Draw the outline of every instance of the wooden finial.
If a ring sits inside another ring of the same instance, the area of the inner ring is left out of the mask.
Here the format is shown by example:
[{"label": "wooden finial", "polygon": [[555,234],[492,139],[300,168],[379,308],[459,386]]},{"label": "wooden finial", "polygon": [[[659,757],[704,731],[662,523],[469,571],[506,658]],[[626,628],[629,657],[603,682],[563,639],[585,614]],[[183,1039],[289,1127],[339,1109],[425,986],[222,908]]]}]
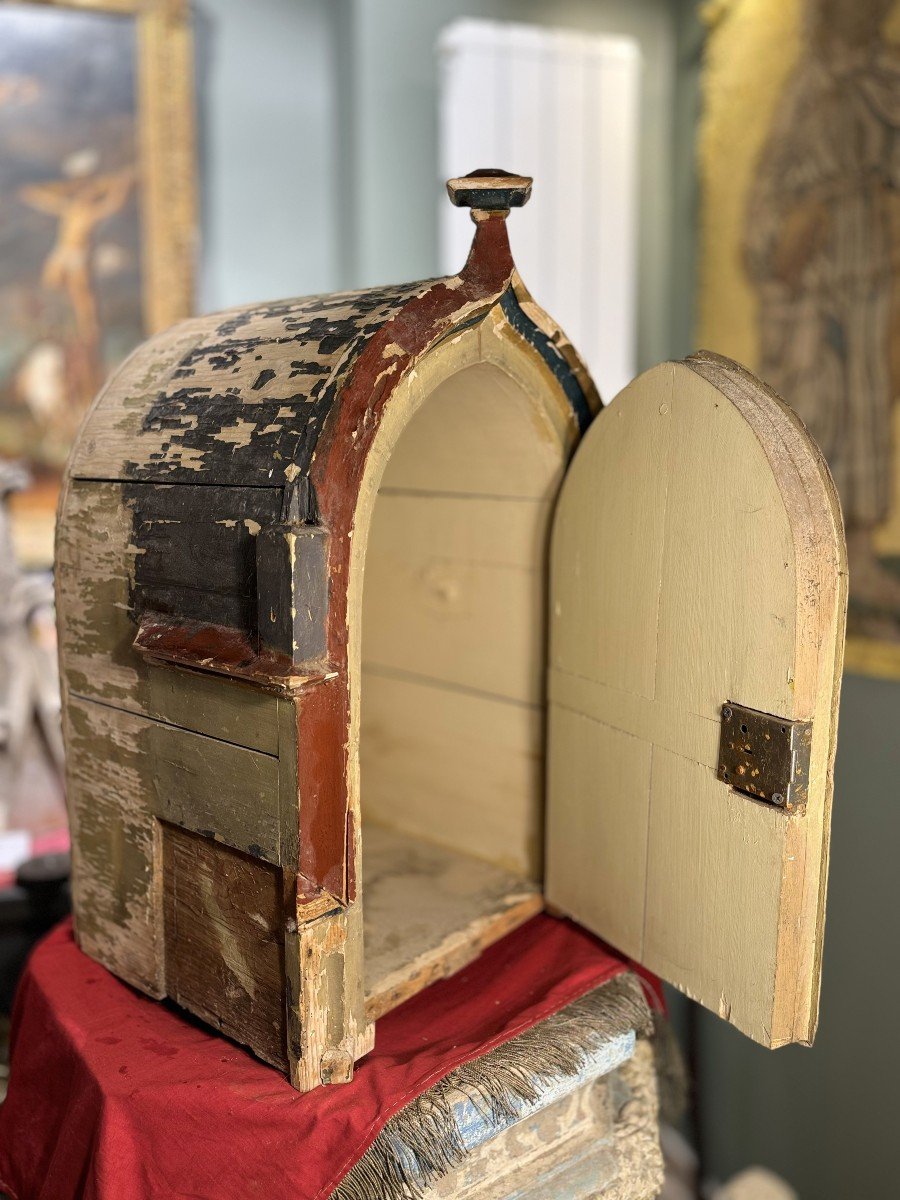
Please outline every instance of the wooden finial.
[{"label": "wooden finial", "polygon": [[533,181],[531,177],[516,175],[501,169],[481,168],[465,176],[448,180],[446,186],[451,202],[458,207],[469,207],[472,211],[472,217],[476,222],[490,216],[506,217],[511,207],[522,207],[530,198]]}]

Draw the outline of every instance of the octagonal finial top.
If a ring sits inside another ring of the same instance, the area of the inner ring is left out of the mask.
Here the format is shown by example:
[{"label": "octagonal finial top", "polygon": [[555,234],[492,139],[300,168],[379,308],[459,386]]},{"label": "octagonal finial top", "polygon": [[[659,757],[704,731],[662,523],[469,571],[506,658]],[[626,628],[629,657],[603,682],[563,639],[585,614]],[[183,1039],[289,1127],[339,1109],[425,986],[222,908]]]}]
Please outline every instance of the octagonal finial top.
[{"label": "octagonal finial top", "polygon": [[471,209],[473,218],[477,221],[480,214],[506,217],[511,207],[522,207],[530,198],[533,181],[531,177],[518,175],[497,168],[481,168],[465,176],[447,180],[447,191],[451,201],[456,207],[467,207]]}]

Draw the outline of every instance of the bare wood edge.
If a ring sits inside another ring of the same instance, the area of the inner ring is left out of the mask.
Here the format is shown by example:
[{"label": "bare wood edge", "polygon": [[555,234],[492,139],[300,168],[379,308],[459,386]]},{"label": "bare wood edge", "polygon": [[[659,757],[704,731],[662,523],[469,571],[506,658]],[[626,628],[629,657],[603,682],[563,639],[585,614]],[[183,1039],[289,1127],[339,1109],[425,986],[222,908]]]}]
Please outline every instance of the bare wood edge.
[{"label": "bare wood edge", "polygon": [[518,894],[507,897],[508,906],[499,911],[476,920],[466,927],[449,935],[436,947],[376,982],[372,990],[366,994],[365,1009],[367,1021],[373,1022],[437,980],[448,977],[474,961],[485,949],[523,924],[543,910],[543,898],[540,892],[524,895]]},{"label": "bare wood edge", "polygon": [[[811,1045],[817,1026],[829,853],[829,837],[834,780],[833,775],[848,593],[848,569],[840,500],[824,458],[797,414],[769,387],[731,359],[702,350],[685,361],[685,365],[711,383],[737,407],[753,429],[767,457],[789,511],[805,518],[807,527],[829,530],[829,545],[824,548],[820,542],[805,543],[799,536],[799,521],[791,520],[797,570],[799,623],[796,634],[798,650],[802,638],[816,637],[817,656],[803,680],[795,680],[797,706],[811,719],[818,706],[818,691],[825,677],[830,684],[831,698],[826,742],[822,756],[825,772],[823,788],[821,864],[814,917],[815,941],[809,969],[810,991],[802,987],[805,964],[800,957],[804,945],[793,923],[784,919],[778,933],[777,964],[791,972],[795,985],[780,997],[773,985],[771,1048],[797,1041]],[[787,817],[788,846],[801,855],[804,866],[799,885],[804,888],[807,832],[796,817]],[[802,594],[805,579],[815,581],[813,601]],[[803,627],[803,613],[819,628]],[[782,878],[783,888],[797,887],[784,874]]]}]

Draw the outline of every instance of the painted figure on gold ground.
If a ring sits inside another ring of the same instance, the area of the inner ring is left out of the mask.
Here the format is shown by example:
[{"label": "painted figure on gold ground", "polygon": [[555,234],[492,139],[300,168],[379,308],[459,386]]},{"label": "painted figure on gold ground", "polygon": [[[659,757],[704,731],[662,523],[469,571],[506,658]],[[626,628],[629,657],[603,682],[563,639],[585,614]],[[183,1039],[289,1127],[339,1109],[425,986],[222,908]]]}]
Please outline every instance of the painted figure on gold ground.
[{"label": "painted figure on gold ground", "polygon": [[900,578],[876,552],[875,531],[888,515],[893,496],[893,408],[900,385],[900,353],[893,349],[900,324],[898,237],[900,225],[900,50],[882,37],[882,26],[893,0],[808,0],[803,15],[803,51],[780,97],[747,201],[743,259],[759,299],[760,372],[798,412],[825,453],[841,498],[847,530],[853,602],[881,632],[891,634],[900,623]]}]

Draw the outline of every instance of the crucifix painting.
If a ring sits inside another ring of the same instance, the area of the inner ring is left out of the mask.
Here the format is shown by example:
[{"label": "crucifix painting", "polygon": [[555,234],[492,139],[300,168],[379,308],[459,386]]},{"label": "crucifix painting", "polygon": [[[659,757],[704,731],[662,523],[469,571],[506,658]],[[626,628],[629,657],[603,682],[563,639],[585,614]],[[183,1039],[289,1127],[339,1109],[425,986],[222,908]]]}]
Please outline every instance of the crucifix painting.
[{"label": "crucifix painting", "polygon": [[[850,575],[849,665],[881,674],[900,675],[900,218],[900,7],[895,0],[790,0],[761,4],[735,0],[711,8],[701,149],[703,200],[700,336],[701,344],[748,360],[801,417],[825,453],[841,499],[847,534]],[[737,70],[730,78],[722,67],[737,56]]]},{"label": "crucifix painting", "polygon": [[52,3],[0,3],[0,458],[24,464],[32,481],[11,503],[16,552],[31,566],[50,565],[54,513],[61,471],[79,424],[107,375],[147,334],[189,313],[192,287],[193,185],[191,155],[192,108],[189,29],[186,6],[175,0],[56,0]]}]

